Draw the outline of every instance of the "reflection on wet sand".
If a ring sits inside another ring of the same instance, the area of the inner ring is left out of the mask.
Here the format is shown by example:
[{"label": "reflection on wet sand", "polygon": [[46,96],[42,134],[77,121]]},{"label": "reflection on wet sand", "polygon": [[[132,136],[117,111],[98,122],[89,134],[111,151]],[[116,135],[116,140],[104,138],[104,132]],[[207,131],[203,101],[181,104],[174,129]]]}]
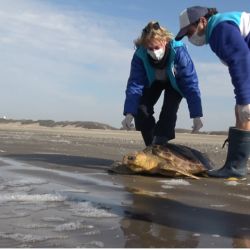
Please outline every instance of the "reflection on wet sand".
[{"label": "reflection on wet sand", "polygon": [[[250,248],[250,233],[247,234],[249,235],[241,235],[240,238],[235,238],[233,241],[233,247],[240,248]],[[250,230],[249,228],[248,230]]]},{"label": "reflection on wet sand", "polygon": [[164,247],[186,247],[186,246],[194,248],[198,246],[198,238],[192,236],[192,232],[185,231],[169,228],[165,225],[164,220],[163,223],[158,223],[156,219],[162,218],[162,211],[166,211],[168,214],[168,208],[165,203],[158,207],[157,202],[153,203],[156,197],[156,200],[162,199],[166,200],[166,196],[161,193],[155,193],[148,191],[136,189],[132,189],[128,188],[131,193],[131,197],[133,201],[132,205],[124,211],[124,219],[121,220],[121,227],[126,237],[125,247],[131,248],[135,247],[144,248],[153,247],[157,248]]},{"label": "reflection on wet sand", "polygon": [[142,222],[135,219],[131,220],[132,219],[123,219],[121,222],[121,227],[126,237],[125,248],[147,248],[176,247],[186,247],[186,246],[194,248],[198,246],[198,241],[197,237],[192,237],[192,233],[188,232],[182,232],[181,236],[177,230],[167,230],[165,227],[155,223]]},{"label": "reflection on wet sand", "polygon": [[[214,247],[218,248],[249,247],[250,232],[249,221],[249,208],[250,174],[245,182],[235,181],[228,182],[206,178],[198,180],[182,179],[174,179],[158,177],[135,176],[108,174],[108,169],[114,161],[122,159],[123,155],[142,148],[143,144],[140,136],[136,139],[135,132],[119,131],[68,130],[64,128],[56,129],[22,128],[10,129],[4,128],[0,129],[1,148],[0,153],[0,166],[1,170],[0,185],[1,194],[0,201],[1,214],[0,233],[0,247],[81,247],[85,248],[98,247],[111,247],[115,248],[128,247],[183,247],[187,248],[195,247],[199,248]],[[202,135],[177,134],[177,141],[206,152],[217,165],[222,165],[225,158],[226,150],[220,148],[226,137]]]},{"label": "reflection on wet sand", "polygon": [[[170,200],[167,195],[161,194],[152,195],[154,193],[141,190],[128,188],[127,190],[131,195],[131,206],[124,208],[124,217],[120,223],[126,239],[125,247],[189,247],[193,248],[198,247],[213,247],[216,241],[216,246],[249,247],[249,241],[250,229],[249,227],[250,215],[218,210],[210,208],[203,208],[195,206],[191,206],[178,201]],[[211,239],[210,246],[207,241],[200,242],[202,235],[210,235]]]}]

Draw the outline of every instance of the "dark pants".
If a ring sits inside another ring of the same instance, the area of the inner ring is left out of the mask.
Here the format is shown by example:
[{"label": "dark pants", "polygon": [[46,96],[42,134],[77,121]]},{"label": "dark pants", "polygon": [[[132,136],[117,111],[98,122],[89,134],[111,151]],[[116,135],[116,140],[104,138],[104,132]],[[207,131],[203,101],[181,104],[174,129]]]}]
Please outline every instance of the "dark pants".
[{"label": "dark pants", "polygon": [[[177,113],[182,97],[168,82],[155,81],[150,88],[145,88],[140,103],[137,115],[135,117],[135,122],[136,130],[141,131],[146,147],[152,143],[153,136],[162,136],[166,137],[170,140],[175,138],[175,129],[177,117]],[[154,116],[154,106],[157,102],[161,94],[164,90],[164,98],[162,108],[160,114],[159,119],[156,123]]]}]

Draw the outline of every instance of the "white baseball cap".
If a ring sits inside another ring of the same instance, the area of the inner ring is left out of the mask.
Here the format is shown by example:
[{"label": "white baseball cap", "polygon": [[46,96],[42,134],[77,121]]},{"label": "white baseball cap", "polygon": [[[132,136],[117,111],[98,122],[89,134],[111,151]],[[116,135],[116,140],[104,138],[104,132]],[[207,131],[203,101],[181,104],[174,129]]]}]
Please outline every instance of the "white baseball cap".
[{"label": "white baseball cap", "polygon": [[175,38],[176,41],[180,40],[186,35],[188,30],[190,26],[199,20],[199,19],[207,14],[208,14],[208,7],[194,6],[186,9],[181,12],[179,18],[180,25],[180,29],[178,33]]}]

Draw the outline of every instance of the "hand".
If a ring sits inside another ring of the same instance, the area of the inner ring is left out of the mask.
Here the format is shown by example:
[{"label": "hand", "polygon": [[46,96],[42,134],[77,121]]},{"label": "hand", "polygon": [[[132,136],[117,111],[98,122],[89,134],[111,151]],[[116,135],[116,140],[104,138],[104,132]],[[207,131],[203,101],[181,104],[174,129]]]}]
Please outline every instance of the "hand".
[{"label": "hand", "polygon": [[203,124],[200,117],[195,118],[193,120],[192,133],[195,133],[199,131],[203,126]]},{"label": "hand", "polygon": [[236,109],[238,114],[239,121],[242,122],[246,122],[250,121],[250,104],[245,104],[247,105],[236,105]]},{"label": "hand", "polygon": [[134,128],[134,124],[132,124],[133,118],[134,118],[132,114],[127,114],[125,118],[122,122],[123,129],[129,130],[133,128]]}]

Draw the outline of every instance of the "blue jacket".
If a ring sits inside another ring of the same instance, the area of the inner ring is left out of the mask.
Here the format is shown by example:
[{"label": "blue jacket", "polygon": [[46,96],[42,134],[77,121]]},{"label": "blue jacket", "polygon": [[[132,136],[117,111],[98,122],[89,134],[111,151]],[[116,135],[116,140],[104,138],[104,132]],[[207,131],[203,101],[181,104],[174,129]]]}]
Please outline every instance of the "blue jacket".
[{"label": "blue jacket", "polygon": [[[190,114],[190,118],[203,117],[202,110],[200,91],[198,85],[198,80],[194,65],[189,55],[185,46],[182,42],[178,42],[173,39],[170,43],[170,53],[166,68],[166,73],[170,80],[172,87],[178,91],[182,96],[186,98]],[[126,96],[124,107],[124,115],[130,113],[136,116],[141,96],[143,93],[143,89],[153,84],[155,79],[154,70],[149,61],[146,49],[143,47],[139,47],[135,52],[132,59],[131,66],[130,75],[127,83]]]},{"label": "blue jacket", "polygon": [[206,30],[206,41],[210,46],[213,51],[228,67],[234,89],[237,104],[242,105],[246,104],[250,104],[250,24],[250,14],[245,12],[230,12],[226,13],[219,13],[213,16],[208,20],[208,24]]}]

